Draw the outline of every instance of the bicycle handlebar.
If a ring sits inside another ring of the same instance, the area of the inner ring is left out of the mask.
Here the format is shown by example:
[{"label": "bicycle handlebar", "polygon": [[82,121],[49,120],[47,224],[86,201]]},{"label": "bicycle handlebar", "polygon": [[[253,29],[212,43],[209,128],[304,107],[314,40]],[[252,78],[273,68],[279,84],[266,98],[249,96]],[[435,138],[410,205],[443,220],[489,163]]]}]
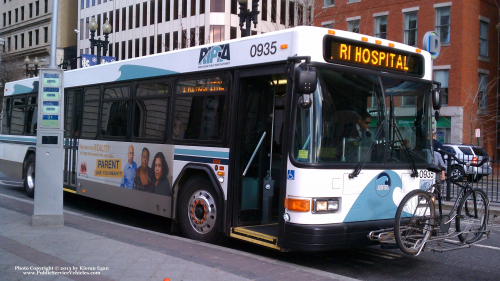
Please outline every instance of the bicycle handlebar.
[{"label": "bicycle handlebar", "polygon": [[[468,164],[464,161],[460,161],[454,154],[438,148],[438,152],[444,154],[445,154],[451,157],[460,164],[464,165]],[[484,156],[481,162],[480,162],[476,164],[470,163],[470,166],[479,167],[483,165],[485,163],[489,161],[489,157],[488,156]]]}]

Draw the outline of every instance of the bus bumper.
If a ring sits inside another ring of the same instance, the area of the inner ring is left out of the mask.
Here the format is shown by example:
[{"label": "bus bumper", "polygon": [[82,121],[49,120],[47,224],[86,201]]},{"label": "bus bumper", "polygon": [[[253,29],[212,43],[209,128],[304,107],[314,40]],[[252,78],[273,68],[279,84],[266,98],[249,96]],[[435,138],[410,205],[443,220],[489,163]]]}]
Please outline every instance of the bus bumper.
[{"label": "bus bumper", "polygon": [[323,225],[307,225],[301,224],[285,223],[285,237],[284,248],[289,250],[308,251],[322,251],[347,248],[367,246],[377,244],[377,243],[369,240],[367,236],[371,231],[393,227],[395,222],[392,218],[388,220],[382,220],[361,222],[343,223]]}]

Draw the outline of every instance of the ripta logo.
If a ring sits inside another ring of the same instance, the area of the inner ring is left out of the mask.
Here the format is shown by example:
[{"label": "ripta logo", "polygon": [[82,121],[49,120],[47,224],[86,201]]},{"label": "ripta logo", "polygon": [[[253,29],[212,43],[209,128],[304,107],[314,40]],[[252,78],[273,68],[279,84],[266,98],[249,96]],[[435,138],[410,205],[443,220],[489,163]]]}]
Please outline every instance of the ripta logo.
[{"label": "ripta logo", "polygon": [[205,65],[210,64],[221,63],[225,61],[228,62],[230,61],[230,51],[229,44],[223,44],[225,45],[221,45],[210,47],[200,49],[199,65]]},{"label": "ripta logo", "polygon": [[383,172],[378,175],[378,176],[375,183],[375,186],[377,194],[382,197],[386,196],[390,191],[391,185],[391,180],[388,174],[384,172]]}]

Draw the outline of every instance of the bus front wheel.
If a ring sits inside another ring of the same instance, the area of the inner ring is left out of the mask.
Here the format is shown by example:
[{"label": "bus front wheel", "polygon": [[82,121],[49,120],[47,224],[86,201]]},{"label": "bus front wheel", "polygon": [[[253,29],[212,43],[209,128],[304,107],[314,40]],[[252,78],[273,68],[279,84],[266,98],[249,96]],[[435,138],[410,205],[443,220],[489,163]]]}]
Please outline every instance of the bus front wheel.
[{"label": "bus front wheel", "polygon": [[181,192],[178,212],[181,230],[186,237],[203,242],[216,243],[222,238],[222,234],[218,231],[221,220],[220,212],[222,212],[222,207],[218,205],[218,202],[214,188],[208,179],[201,177],[195,177],[188,180],[185,184]]},{"label": "bus front wheel", "polygon": [[32,198],[34,197],[35,185],[35,164],[36,160],[34,152],[27,157],[24,167],[25,171],[24,187],[26,192],[28,196]]}]

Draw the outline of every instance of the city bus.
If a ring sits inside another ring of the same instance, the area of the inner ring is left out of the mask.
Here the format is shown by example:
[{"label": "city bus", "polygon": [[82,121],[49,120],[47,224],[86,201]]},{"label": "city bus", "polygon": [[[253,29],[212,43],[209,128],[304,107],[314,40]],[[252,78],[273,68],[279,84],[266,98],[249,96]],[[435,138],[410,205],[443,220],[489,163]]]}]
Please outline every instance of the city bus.
[{"label": "city bus", "polygon": [[[438,85],[432,81],[431,53],[404,44],[345,31],[314,27],[295,28],[67,71],[64,75],[65,100],[64,109],[64,172],[64,186],[65,191],[169,218],[186,237],[205,242],[216,242],[227,236],[278,250],[320,251],[371,244],[368,232],[393,226],[397,206],[406,193],[427,185],[434,180],[434,175],[425,169],[433,162],[431,130],[433,109],[439,104]],[[6,83],[0,140],[0,172],[24,180],[25,191],[32,196],[36,189],[34,185],[36,150],[38,77]]]}]

